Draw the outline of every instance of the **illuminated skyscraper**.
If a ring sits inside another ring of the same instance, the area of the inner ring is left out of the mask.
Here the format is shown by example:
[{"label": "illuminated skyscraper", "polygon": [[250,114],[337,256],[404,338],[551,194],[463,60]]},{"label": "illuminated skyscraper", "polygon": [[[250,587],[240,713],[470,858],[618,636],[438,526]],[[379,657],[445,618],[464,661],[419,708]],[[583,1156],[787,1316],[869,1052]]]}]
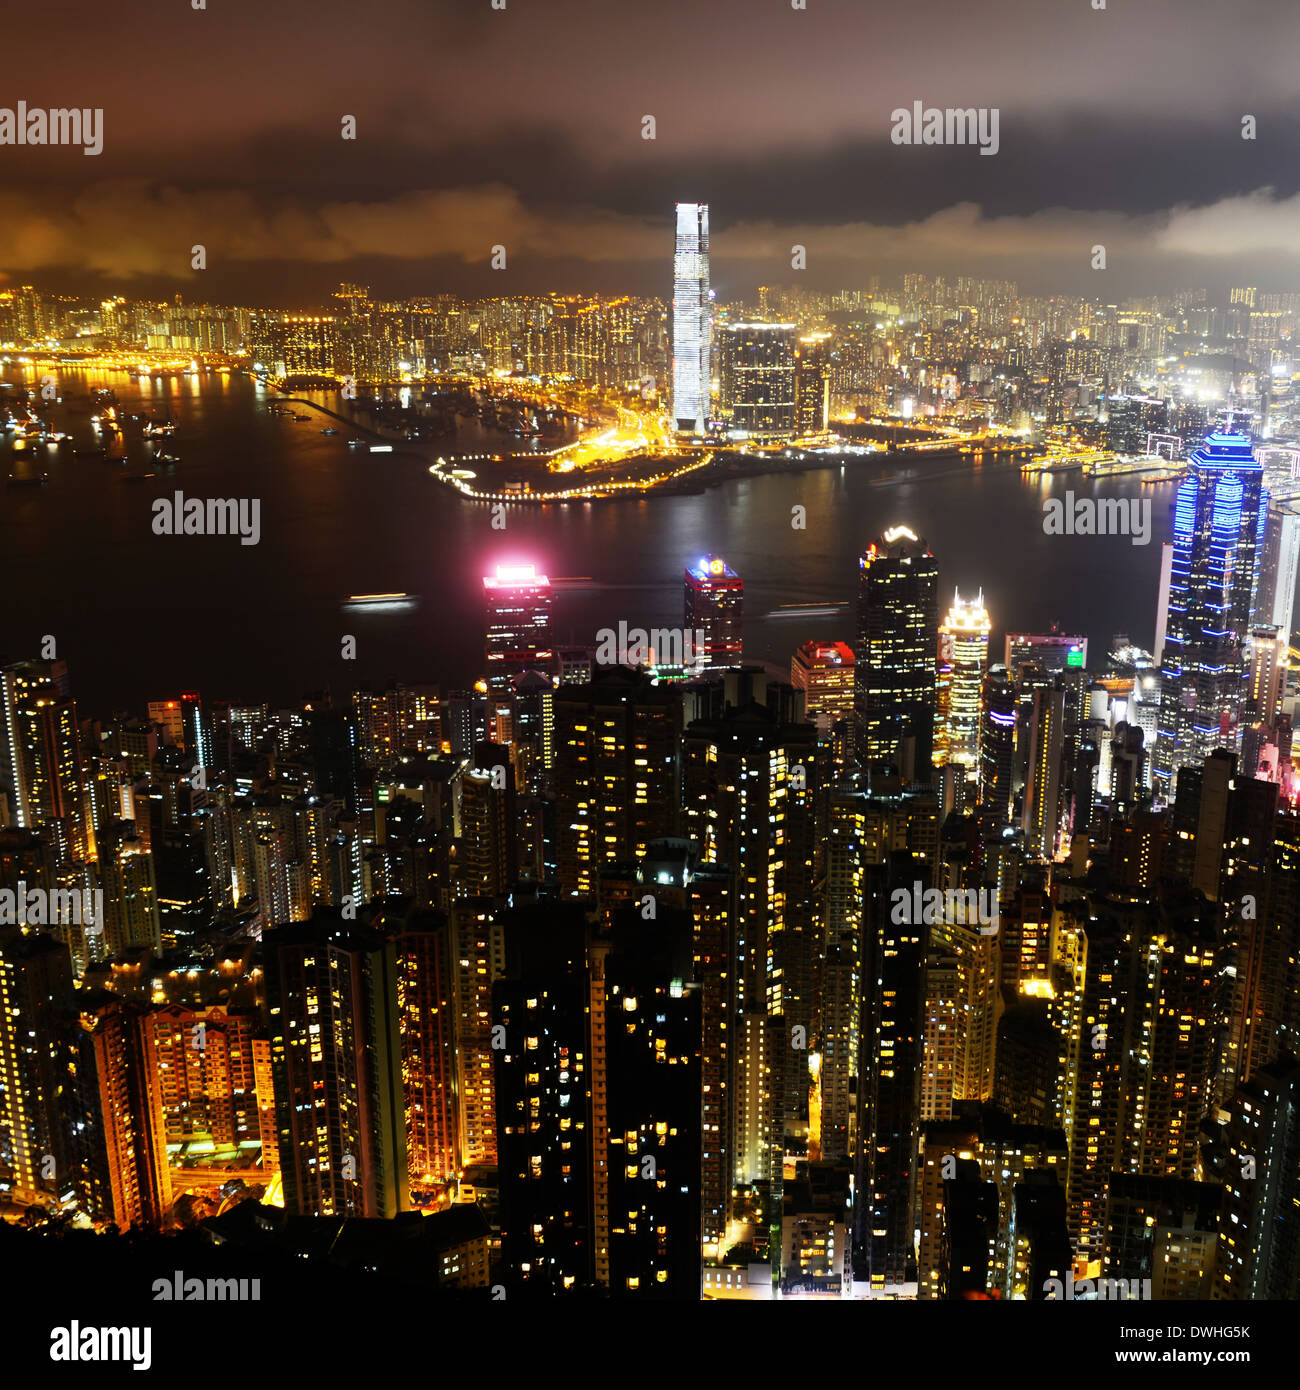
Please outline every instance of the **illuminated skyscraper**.
[{"label": "illuminated skyscraper", "polygon": [[978,767],[980,746],[980,719],[982,711],[982,684],[987,663],[991,621],[984,605],[982,589],[975,601],[963,601],[956,591],[953,604],[939,630],[939,662],[937,704],[937,721],[934,758],[936,765],[956,763],[972,771]]},{"label": "illuminated skyscraper", "polygon": [[550,631],[551,591],[549,577],[537,574],[534,564],[512,566],[498,565],[494,575],[485,576],[483,582],[487,610],[485,651],[489,685],[496,690],[508,690],[512,677],[531,669],[549,670],[554,658]]},{"label": "illuminated skyscraper", "polygon": [[262,935],[278,1140],[286,1209],[299,1215],[390,1217],[407,1208],[409,1187],[398,1009],[395,941],[364,923],[345,921],[337,909],[319,908],[313,921],[278,927]]},{"label": "illuminated skyscraper", "polygon": [[743,580],[719,557],[705,557],[685,571],[685,612],[684,625],[694,643],[699,632],[696,660],[706,670],[723,670],[740,666],[742,658],[743,618]]},{"label": "illuminated skyscraper", "polygon": [[676,205],[676,232],[672,331],[673,343],[673,413],[679,433],[703,434],[707,424],[710,396],[711,300],[709,285],[708,204],[680,203]]},{"label": "illuminated skyscraper", "polygon": [[817,725],[819,733],[827,734],[835,722],[852,717],[855,685],[854,654],[846,643],[808,641],[798,648],[791,661],[791,686],[806,693],[806,716]]},{"label": "illuminated skyscraper", "polygon": [[724,336],[723,377],[723,397],[732,432],[755,440],[773,442],[791,439],[796,432],[795,353],[796,325],[789,323],[744,323],[729,325]]},{"label": "illuminated skyscraper", "polygon": [[885,764],[896,765],[906,781],[930,778],[936,692],[935,655],[938,635],[937,562],[924,541],[905,526],[891,528],[869,548],[859,561],[858,638],[855,655],[858,761],[863,768]]},{"label": "illuminated skyscraper", "polygon": [[1282,510],[1275,504],[1268,508],[1264,543],[1254,617],[1255,624],[1278,627],[1283,637],[1289,639],[1293,629],[1295,592],[1300,561],[1300,514]]},{"label": "illuminated skyscraper", "polygon": [[70,1185],[70,1137],[62,1120],[60,1095],[70,1080],[69,1057],[60,1026],[60,1013],[69,1009],[72,996],[72,964],[67,947],[45,934],[8,927],[0,944],[0,1172],[9,1201],[57,1205]]},{"label": "illuminated skyscraper", "polygon": [[1046,859],[1053,859],[1059,822],[1061,769],[1064,747],[1065,692],[1059,688],[1033,690],[1032,708],[1027,727],[1028,755],[1022,823],[1030,851]]},{"label": "illuminated skyscraper", "polygon": [[8,793],[14,823],[21,828],[47,826],[59,858],[82,860],[94,858],[94,834],[87,817],[83,797],[83,773],[76,704],[70,697],[65,662],[30,661],[12,664],[0,670],[0,794]]},{"label": "illuminated skyscraper", "polygon": [[1012,679],[1018,680],[1021,666],[1032,662],[1048,674],[1069,669],[1082,669],[1087,667],[1087,637],[1068,635],[1053,631],[1045,634],[1008,633],[1005,640],[1005,665]]},{"label": "illuminated skyscraper", "polygon": [[1005,666],[997,665],[990,670],[983,684],[980,747],[980,800],[993,814],[995,826],[1000,826],[1009,814],[1012,786],[1018,701],[1014,684],[1009,678]]},{"label": "illuminated skyscraper", "polygon": [[1189,762],[1198,765],[1217,746],[1235,746],[1238,722],[1248,683],[1244,652],[1259,567],[1260,541],[1267,494],[1263,486],[1263,472],[1245,435],[1210,434],[1189,460],[1189,469],[1176,494],[1167,632],[1162,657],[1161,706],[1154,764],[1154,780],[1165,795],[1171,794],[1174,773]]},{"label": "illuminated skyscraper", "polygon": [[814,333],[798,339],[795,351],[796,365],[795,381],[797,433],[801,436],[821,434],[827,429],[829,413],[830,364],[829,359],[831,339],[830,333]]},{"label": "illuminated skyscraper", "polygon": [[452,979],[452,939],[450,923],[442,913],[427,912],[412,914],[403,924],[397,939],[397,999],[401,1017],[402,1064],[409,1173],[414,1188],[451,1180],[458,1166],[457,1106],[455,1081],[456,1025]]},{"label": "illuminated skyscraper", "polygon": [[619,667],[602,667],[588,685],[559,687],[555,701],[555,762],[558,881],[564,894],[594,895],[600,868],[642,855],[650,841],[676,833],[680,802],[681,701],[669,687],[652,685],[650,677]]}]

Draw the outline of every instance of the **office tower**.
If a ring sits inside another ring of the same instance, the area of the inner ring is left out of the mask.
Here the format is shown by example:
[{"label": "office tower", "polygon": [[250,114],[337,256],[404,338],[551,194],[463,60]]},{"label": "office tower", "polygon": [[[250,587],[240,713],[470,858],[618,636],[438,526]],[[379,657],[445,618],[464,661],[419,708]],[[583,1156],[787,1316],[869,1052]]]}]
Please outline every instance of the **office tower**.
[{"label": "office tower", "polygon": [[558,880],[564,894],[594,894],[601,866],[638,858],[652,840],[676,833],[680,800],[681,701],[671,688],[653,685],[648,676],[620,667],[600,668],[588,686],[559,686],[555,696],[555,767]]},{"label": "office tower", "polygon": [[537,574],[535,564],[522,565],[498,565],[494,574],[483,578],[487,614],[485,657],[490,690],[508,691],[512,678],[528,670],[549,671],[554,659],[551,635],[551,588],[548,576]]},{"label": "office tower", "polygon": [[1261,1067],[1258,1073],[1240,1086],[1228,1105],[1229,1118],[1223,1135],[1221,1175],[1225,1190],[1212,1297],[1217,1300],[1294,1300],[1300,1297],[1300,1240],[1293,1215],[1300,1201],[1300,1066],[1291,1054]]},{"label": "office tower", "polygon": [[844,642],[819,642],[814,640],[803,643],[796,651],[791,660],[791,686],[804,692],[806,717],[816,724],[819,734],[826,735],[838,721],[852,718],[855,687],[854,652]]},{"label": "office tower", "polygon": [[[734,1167],[736,1182],[755,1189],[769,1230],[780,1227],[779,1195],[786,1125],[807,1118],[808,1054],[813,1032],[813,969],[819,946],[813,889],[814,802],[818,773],[817,731],[807,723],[784,723],[773,710],[752,702],[728,708],[721,718],[693,720],[682,737],[683,832],[698,843],[703,864],[729,866],[735,880],[735,994],[737,1015]],[[801,1035],[805,1046],[791,1046],[790,1039]]]},{"label": "office tower", "polygon": [[158,1229],[172,1211],[173,1189],[168,1162],[162,1074],[149,1055],[148,1015],[136,1005],[98,990],[79,1002],[80,1042],[75,1081],[65,1092],[76,1121],[72,1125],[81,1152],[78,1164],[82,1202],[96,1219],[113,1222],[123,1232],[134,1226]]},{"label": "office tower", "polygon": [[1111,1180],[1106,1211],[1106,1235],[1101,1258],[1103,1278],[1150,1280],[1152,1300],[1207,1300],[1211,1295],[1225,1188],[1219,1184],[1178,1178],[1116,1174]]},{"label": "office tower", "polygon": [[1149,435],[1166,432],[1168,422],[1167,402],[1162,399],[1138,396],[1112,395],[1106,400],[1107,420],[1104,437],[1106,447],[1112,451],[1132,455],[1146,455]]},{"label": "office tower", "polygon": [[492,991],[491,1024],[504,1030],[504,1046],[487,1049],[494,1068],[497,1159],[501,1176],[502,1265],[505,1285],[510,1293],[552,1295],[569,1290],[584,1292],[608,1280],[609,1251],[600,1247],[596,1232],[602,1223],[624,1219],[628,1213],[611,1211],[595,1187],[596,1168],[605,1162],[608,1145],[602,1095],[593,1091],[592,1055],[606,1040],[591,1036],[590,1014],[605,1018],[604,995],[588,970],[588,930],[580,904],[551,905],[517,909],[505,915],[505,966]]},{"label": "office tower", "polygon": [[859,561],[858,640],[855,650],[857,754],[862,769],[891,765],[898,769],[905,783],[928,781],[931,776],[935,702],[935,655],[938,631],[937,563],[923,540],[905,526],[893,527],[869,547]]},{"label": "office tower", "polygon": [[985,607],[981,590],[975,600],[961,600],[959,591],[955,591],[953,604],[939,628],[934,761],[936,765],[957,764],[972,773],[978,773],[981,735],[982,688],[987,662],[991,620]]},{"label": "office tower", "polygon": [[1044,859],[1054,859],[1060,812],[1060,782],[1064,749],[1065,691],[1058,689],[1036,689],[1026,729],[1028,752],[1022,825],[1030,852]]},{"label": "office tower", "polygon": [[492,1039],[492,988],[505,970],[504,939],[501,910],[495,899],[457,899],[450,908],[452,986],[455,1039],[455,1069],[456,1129],[461,1167],[497,1163],[496,1107]]},{"label": "office tower", "polygon": [[1278,628],[1281,636],[1289,642],[1294,626],[1294,600],[1300,563],[1300,514],[1293,511],[1284,511],[1278,503],[1268,505],[1265,527],[1263,551],[1260,563],[1259,582],[1253,616],[1254,623]]},{"label": "office tower", "polygon": [[742,660],[744,587],[741,579],[722,558],[707,555],[686,569],[684,577],[684,627],[693,645],[695,664],[709,671],[724,670],[740,666]]},{"label": "office tower", "polygon": [[397,1006],[399,1010],[408,1164],[413,1195],[452,1182],[459,1167],[456,1088],[455,1083],[456,1037],[452,927],[447,917],[441,913],[419,912],[402,919],[396,934]]},{"label": "office tower", "polygon": [[1168,630],[1169,606],[1172,582],[1174,551],[1173,542],[1164,542],[1162,546],[1161,566],[1159,583],[1156,627],[1153,648],[1153,665],[1158,668],[1162,665],[1164,648]]},{"label": "office tower", "polygon": [[795,324],[744,323],[728,325],[723,338],[723,408],[729,420],[729,435],[766,443],[786,442],[795,436],[797,425],[795,378]]},{"label": "office tower", "polygon": [[1274,626],[1255,626],[1250,629],[1248,682],[1244,713],[1247,718],[1254,720],[1271,727],[1278,713],[1285,689],[1289,643],[1286,635]]},{"label": "office tower", "polygon": [[796,432],[801,437],[823,434],[827,429],[829,417],[830,373],[830,353],[831,335],[827,333],[814,333],[798,339],[795,349]]},{"label": "office tower", "polygon": [[712,295],[709,286],[709,229],[707,204],[680,203],[676,204],[676,233],[672,314],[673,390],[672,411],[679,434],[703,435],[707,427],[710,400]]},{"label": "office tower", "polygon": [[394,942],[366,922],[346,920],[336,909],[318,907],[311,921],[280,926],[263,934],[266,993],[276,1105],[276,1123],[286,1208],[301,1215],[389,1217],[408,1207],[408,1180]]},{"label": "office tower", "polygon": [[982,709],[980,725],[980,802],[991,810],[993,829],[1000,829],[1010,813],[1018,702],[1014,684],[1008,677],[1006,668],[1000,664],[991,667],[983,682],[981,698]]},{"label": "office tower", "polygon": [[1048,674],[1073,669],[1085,669],[1087,665],[1087,637],[1061,634],[1054,630],[1045,634],[1008,633],[1005,639],[1005,666],[1012,680],[1018,682],[1021,677],[1021,666],[1032,663]]},{"label": "office tower", "polygon": [[1258,567],[1258,542],[1265,497],[1262,466],[1253,457],[1249,440],[1241,435],[1211,434],[1189,460],[1188,472],[1176,492],[1168,628],[1163,656],[1160,720],[1153,767],[1156,785],[1169,797],[1175,772],[1189,763],[1197,764],[1221,743],[1234,747],[1246,686],[1244,652]]}]

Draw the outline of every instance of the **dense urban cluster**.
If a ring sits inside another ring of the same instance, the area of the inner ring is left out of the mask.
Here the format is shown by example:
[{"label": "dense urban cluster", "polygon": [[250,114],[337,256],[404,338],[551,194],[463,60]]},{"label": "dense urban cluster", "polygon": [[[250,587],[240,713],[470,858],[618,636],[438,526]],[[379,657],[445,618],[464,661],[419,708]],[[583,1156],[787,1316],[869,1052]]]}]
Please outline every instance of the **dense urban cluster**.
[{"label": "dense urban cluster", "polygon": [[[1300,1139],[1300,836],[1289,730],[1298,694],[1286,673],[1290,603],[1264,553],[1258,466],[1243,436],[1212,435],[1190,462],[1169,555],[1159,660],[1123,642],[1099,659],[1069,633],[1011,633],[993,664],[983,597],[941,601],[941,557],[901,524],[863,550],[855,632],[793,651],[788,681],[743,659],[743,578],[709,555],[682,571],[689,663],[660,660],[680,630],[651,630],[611,659],[553,642],[550,581],[530,566],[502,566],[484,580],[484,679],[463,691],[397,684],[282,710],[181,694],[102,721],[78,710],[64,663],[32,658],[1,670],[0,1169],[6,1201],[33,1221],[160,1230],[196,1225],[226,1243],[250,1239],[249,1213],[282,1206],[278,1239],[311,1248],[311,1222],[346,1223],[366,1250],[400,1212],[425,1212],[430,1267],[445,1287],[671,1298],[841,1296],[1044,1298],[1087,1272],[1164,1299],[1297,1297],[1296,1152]],[[1252,579],[1233,587],[1226,640],[1217,622],[1225,569]],[[1225,541],[1224,490],[1252,500]]]},{"label": "dense urban cluster", "polygon": [[559,294],[469,300],[445,294],[399,303],[373,300],[365,287],[340,284],[329,305],[290,311],[117,299],[92,304],[26,287],[0,290],[0,351],[45,360],[180,369],[194,361],[247,367],[272,380],[408,384],[448,377],[537,379],[556,388],[575,382],[609,395],[677,403],[705,433],[776,443],[825,434],[829,422],[868,418],[944,422],[963,429],[993,425],[1125,454],[1183,458],[1212,422],[1212,405],[1234,395],[1243,421],[1250,415],[1259,440],[1289,440],[1299,433],[1300,401],[1293,389],[1300,293],[1267,293],[1250,286],[1234,288],[1216,304],[1204,288],[1113,304],[1077,297],[1023,295],[1012,282],[907,274],[896,284],[823,292],[794,288],[760,288],[754,298],[723,303],[709,289],[706,248],[693,286],[702,291],[708,321],[693,334],[699,380],[692,402],[682,400],[684,345],[673,341],[674,305],[658,299]]},{"label": "dense urban cluster", "polygon": [[[0,291],[0,341],[26,365],[82,361],[152,370],[202,354],[276,380],[514,382],[557,404],[568,382],[657,403],[670,447],[826,439],[834,419],[1023,431],[1050,473],[1098,450],[1177,485],[1161,565],[1151,648],[1122,633],[1101,653],[1081,633],[1025,630],[944,582],[945,560],[901,517],[861,548],[854,622],[832,640],[802,640],[780,669],[746,658],[743,576],[719,554],[681,555],[682,627],[655,628],[624,610],[581,646],[559,643],[549,576],[511,557],[483,578],[481,677],[468,689],[395,682],[281,708],[174,690],[126,714],[80,710],[67,665],[46,650],[0,667],[0,1199],[32,1232],[196,1232],[224,1247],[410,1272],[444,1291],[637,1298],[1300,1298],[1300,846],[1293,627],[1300,540],[1291,416],[1297,296],[1236,289],[1218,306],[1201,290],[1121,305],[1020,296],[1014,284],[921,276],[836,294],[760,288],[756,303],[718,304],[709,283],[707,206],[678,204],[673,303],[571,296],[383,304],[345,284],[332,313],[300,314],[109,300],[92,307],[25,288]],[[1050,534],[1102,535],[1129,513],[1089,494]],[[36,395],[11,395],[10,429],[40,433]]]}]

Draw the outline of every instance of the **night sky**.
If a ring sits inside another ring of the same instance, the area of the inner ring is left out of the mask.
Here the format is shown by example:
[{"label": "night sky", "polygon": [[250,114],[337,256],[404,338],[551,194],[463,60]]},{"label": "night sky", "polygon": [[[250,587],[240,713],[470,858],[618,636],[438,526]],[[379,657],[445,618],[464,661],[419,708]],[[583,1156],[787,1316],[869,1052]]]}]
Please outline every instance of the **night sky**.
[{"label": "night sky", "polygon": [[[300,308],[322,303],[337,280],[360,279],[380,297],[439,292],[625,291],[668,295],[674,201],[709,201],[714,232],[713,282],[722,300],[766,283],[833,289],[910,269],[1016,278],[1026,290],[1118,297],[1191,285],[1300,288],[1300,6],[1289,0],[1106,0],[943,0],[885,5],[868,0],[714,0],[516,0],[358,5],[329,0],[210,0],[204,12],[181,0],[124,7],[69,0],[52,13],[31,5],[7,16],[0,105],[103,107],[104,154],[90,159],[78,149],[0,147],[0,280],[80,293],[155,294]],[[928,106],[999,107],[1001,152],[890,144],[890,111],[920,99]],[[190,271],[191,244],[207,246],[208,270]],[[807,246],[807,272],[790,270],[791,244]],[[490,247],[507,246],[508,270],[489,270]],[[1107,245],[1108,270],[1090,269],[1092,244]],[[358,139],[340,139],[343,115],[356,116]],[[1258,139],[1241,139],[1243,115],[1257,118]],[[641,139],[643,115],[656,116],[657,140]]]}]

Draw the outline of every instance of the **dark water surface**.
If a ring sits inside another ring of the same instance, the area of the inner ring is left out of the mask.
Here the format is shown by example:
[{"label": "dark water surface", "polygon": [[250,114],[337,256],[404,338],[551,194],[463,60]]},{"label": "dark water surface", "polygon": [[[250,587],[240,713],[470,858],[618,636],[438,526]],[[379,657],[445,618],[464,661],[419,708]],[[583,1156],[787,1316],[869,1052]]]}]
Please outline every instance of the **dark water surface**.
[{"label": "dark water surface", "polygon": [[[106,713],[195,688],[207,696],[290,702],[309,690],[387,677],[463,685],[482,667],[482,575],[498,562],[532,561],[551,576],[590,579],[586,586],[561,585],[554,607],[556,642],[590,644],[598,627],[681,625],[683,567],[705,553],[723,554],[745,582],[745,655],[787,668],[793,648],[808,638],[853,640],[857,556],[886,527],[906,523],[926,538],[940,561],[945,609],[955,586],[971,594],[981,585],[994,622],[994,660],[1006,629],[1044,630],[1053,620],[1090,638],[1097,661],[1116,631],[1147,647],[1152,643],[1161,543],[1168,535],[1172,487],[1067,475],[1024,481],[1015,463],[852,459],[830,469],[736,481],[699,495],[508,510],[507,530],[492,530],[489,505],[465,502],[429,477],[426,464],[438,455],[521,447],[470,420],[456,439],[375,456],[319,431],[335,422],[315,415],[307,424],[268,411],[275,396],[241,375],[135,381],[125,375],[59,371],[64,403],[48,412],[53,428],[72,431],[77,449],[92,449],[90,388],[111,386],[123,412],[171,417],[178,428],[160,447],[183,460],[172,475],[151,463],[138,426],[126,425],[126,466],[64,446],[16,453],[9,435],[0,474],[49,471],[47,487],[0,487],[0,658],[36,656],[43,634],[54,634],[84,712]],[[1135,547],[1127,537],[1045,536],[1042,499],[1068,490],[1151,499],[1151,543]],[[261,543],[246,547],[233,537],[158,536],[152,532],[152,501],[180,489],[186,496],[261,498]],[[419,602],[394,612],[346,608],[350,594],[408,592]],[[819,616],[776,617],[782,604],[832,605],[851,605]],[[340,659],[345,634],[357,637],[357,660]],[[794,506],[806,507],[807,529],[790,526]],[[35,386],[10,363],[0,378]],[[151,470],[155,478],[126,484],[121,475]],[[337,409],[333,395],[313,397]]]}]

